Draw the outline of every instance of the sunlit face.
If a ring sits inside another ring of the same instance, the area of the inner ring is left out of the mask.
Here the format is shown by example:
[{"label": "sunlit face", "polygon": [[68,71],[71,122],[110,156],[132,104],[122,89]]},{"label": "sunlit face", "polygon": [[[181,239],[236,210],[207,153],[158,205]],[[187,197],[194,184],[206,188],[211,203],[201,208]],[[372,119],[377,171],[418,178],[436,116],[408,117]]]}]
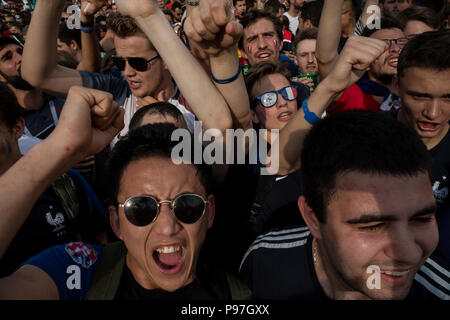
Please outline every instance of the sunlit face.
[{"label": "sunlit face", "polygon": [[[292,119],[297,112],[297,100],[288,101],[283,98],[281,94],[278,94],[278,98],[277,102],[273,107],[267,108],[263,107],[259,102],[255,107],[253,121],[259,125],[262,128],[270,130],[273,129],[282,129],[290,119]],[[286,77],[280,74],[272,74],[262,77],[254,86],[251,90],[251,97],[253,98],[270,91],[276,91],[281,89],[290,85],[290,83]]]},{"label": "sunlit face", "polygon": [[171,200],[183,193],[194,193],[199,195],[209,202],[202,217],[196,222],[192,224],[184,224],[178,221],[167,203],[161,204],[160,211],[155,221],[146,226],[138,227],[130,223],[126,217],[122,207],[118,208],[118,218],[114,209],[110,214],[111,220],[116,221],[119,226],[116,232],[119,238],[123,240],[128,250],[127,259],[127,264],[137,282],[146,289],[162,289],[166,291],[174,291],[194,281],[198,257],[207,231],[212,225],[214,217],[214,196],[207,197],[204,188],[199,179],[196,168],[191,165],[176,165],[168,158],[150,157],[130,162],[125,169],[122,176],[117,200],[121,204],[131,197],[141,195],[150,195],[159,201],[164,200]]},{"label": "sunlit face", "polygon": [[[148,63],[148,71],[140,72],[131,67],[127,61],[125,69],[122,74],[127,81],[133,94],[137,97],[153,96],[155,92],[159,89],[162,84],[165,67],[161,58],[158,58]],[[124,38],[114,37],[114,40],[117,56],[125,58],[134,57],[141,57],[148,60],[158,55],[157,53],[147,38],[142,35],[137,35]]]},{"label": "sunlit face", "polygon": [[405,69],[403,76],[398,80],[398,94],[402,102],[402,109],[400,109],[399,119],[417,132],[429,149],[438,144],[447,133],[449,128],[450,114],[450,81],[450,70],[443,71],[439,72],[434,70],[416,67]]},{"label": "sunlit face", "polygon": [[307,39],[299,42],[296,48],[296,55],[299,68],[303,74],[316,73],[318,72],[318,65],[317,60],[315,56],[316,46],[316,39]]},{"label": "sunlit face", "polygon": [[416,20],[410,20],[412,21],[408,21],[403,31],[406,37],[410,39],[425,32],[432,31],[434,31],[434,29],[428,25],[420,21]]},{"label": "sunlit face", "polygon": [[[376,299],[404,299],[410,291],[415,274],[438,244],[438,232],[434,214],[436,209],[434,197],[428,173],[419,173],[415,176],[399,176],[366,174],[358,172],[348,172],[337,177],[336,189],[327,208],[326,223],[320,225],[321,238],[319,242],[320,254],[324,265],[328,266],[326,272],[328,279],[334,279],[331,283],[339,283],[341,289],[353,293],[352,298],[357,299],[369,298]],[[368,271],[369,266],[378,266],[381,271],[379,289],[370,289],[366,282],[371,275]]]},{"label": "sunlit face", "polygon": [[[394,76],[397,72],[398,58],[403,48],[396,43],[392,42],[388,50],[387,50],[376,59],[372,64],[369,72],[376,78],[380,78],[387,75]],[[378,40],[397,39],[403,38],[405,37],[401,29],[382,29],[372,34],[370,38],[380,39]]]},{"label": "sunlit face", "polygon": [[277,34],[273,22],[264,18],[248,26],[244,29],[243,42],[244,49],[242,53],[243,55],[248,61],[250,65],[265,61],[277,61],[282,47],[282,43]]}]

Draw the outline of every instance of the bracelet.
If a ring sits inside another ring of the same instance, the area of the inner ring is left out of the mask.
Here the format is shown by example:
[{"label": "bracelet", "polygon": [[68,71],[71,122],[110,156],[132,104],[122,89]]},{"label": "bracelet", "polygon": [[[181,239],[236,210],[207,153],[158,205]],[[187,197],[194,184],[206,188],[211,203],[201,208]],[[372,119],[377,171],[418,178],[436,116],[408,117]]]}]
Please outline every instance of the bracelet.
[{"label": "bracelet", "polygon": [[309,111],[308,105],[307,105],[309,98],[309,97],[304,100],[302,105],[302,109],[304,113],[304,117],[307,122],[312,125],[313,125],[320,121],[321,119],[314,113]]},{"label": "bracelet", "polygon": [[232,82],[236,80],[239,76],[242,70],[242,67],[240,63],[239,62],[239,67],[237,73],[233,76],[231,78],[225,79],[219,79],[215,78],[211,70],[211,75],[213,80],[217,83],[222,84],[227,84]]},{"label": "bracelet", "polygon": [[198,6],[200,1],[199,0],[197,1],[191,2],[187,0],[185,1],[187,5],[192,6]]},{"label": "bracelet", "polygon": [[82,27],[80,27],[80,31],[82,31],[84,33],[89,34],[93,32],[94,32],[94,28],[89,29],[85,29]]}]

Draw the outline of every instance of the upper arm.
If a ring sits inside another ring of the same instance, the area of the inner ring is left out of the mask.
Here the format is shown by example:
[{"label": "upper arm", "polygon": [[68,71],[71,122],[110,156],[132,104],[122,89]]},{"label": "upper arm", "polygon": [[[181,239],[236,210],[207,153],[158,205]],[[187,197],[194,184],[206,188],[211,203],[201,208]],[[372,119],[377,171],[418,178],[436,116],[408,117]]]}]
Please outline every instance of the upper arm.
[{"label": "upper arm", "polygon": [[41,89],[47,92],[52,95],[62,98],[66,98],[69,91],[72,86],[82,86],[82,79],[79,71],[61,66],[62,65],[57,65],[50,76],[41,83],[36,85]]},{"label": "upper arm", "polygon": [[0,300],[54,300],[59,299],[59,293],[56,285],[50,276],[40,268],[32,265],[24,265],[10,276],[0,279]]}]

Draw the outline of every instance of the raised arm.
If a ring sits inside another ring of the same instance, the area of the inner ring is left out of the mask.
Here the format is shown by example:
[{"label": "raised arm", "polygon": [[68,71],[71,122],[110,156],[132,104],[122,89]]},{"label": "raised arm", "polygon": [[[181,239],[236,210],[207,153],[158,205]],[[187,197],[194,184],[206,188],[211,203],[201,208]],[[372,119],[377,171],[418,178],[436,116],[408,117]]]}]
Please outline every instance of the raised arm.
[{"label": "raised arm", "polygon": [[233,120],[233,128],[246,130],[252,127],[249,98],[247,92],[244,79],[240,67],[237,51],[237,43],[242,34],[243,30],[242,26],[239,22],[235,20],[227,1],[223,0],[202,0],[199,6],[190,8],[188,16],[185,22],[185,32],[191,43],[195,42],[209,57],[211,76],[219,80],[214,80],[215,85],[226,101],[230,109]]},{"label": "raised arm", "polygon": [[58,0],[38,0],[32,17],[23,54],[22,69],[22,77],[32,85],[57,96],[61,97],[65,97],[72,86],[82,86],[82,80],[78,71],[57,65],[57,49],[58,25],[64,5],[64,1]]},{"label": "raised arm", "polygon": [[324,80],[333,67],[338,58],[338,49],[341,33],[341,11],[343,6],[344,0],[325,0],[321,16],[318,33],[317,40],[316,56],[318,63],[320,78]]},{"label": "raised arm", "polygon": [[202,121],[204,130],[212,128],[219,129],[223,134],[228,129],[232,127],[232,118],[226,102],[223,97],[211,81],[209,77],[203,70],[198,62],[191,54],[186,47],[173,30],[163,13],[157,5],[155,0],[117,0],[116,3],[121,14],[132,17],[140,28],[146,35],[152,43],[164,61],[181,91],[197,117]]},{"label": "raised arm", "polygon": [[82,70],[90,72],[100,72],[101,63],[100,48],[98,39],[94,29],[94,19],[95,13],[99,10],[106,4],[106,0],[82,0],[81,13],[80,20],[83,27],[88,32],[92,30],[93,31],[89,33],[81,31],[81,42],[82,58],[76,70]]},{"label": "raised arm", "polygon": [[[357,81],[363,74],[373,61],[381,55],[388,48],[384,41],[375,39],[356,36],[349,38],[336,63],[328,76],[320,83],[307,102],[308,109],[316,115],[321,115],[334,97]],[[303,141],[308,131],[311,127],[311,123],[305,119],[305,109],[302,108],[288,123],[280,132],[279,139],[279,169],[278,174],[282,175],[290,173],[300,169],[301,164],[299,156],[301,152]]]}]

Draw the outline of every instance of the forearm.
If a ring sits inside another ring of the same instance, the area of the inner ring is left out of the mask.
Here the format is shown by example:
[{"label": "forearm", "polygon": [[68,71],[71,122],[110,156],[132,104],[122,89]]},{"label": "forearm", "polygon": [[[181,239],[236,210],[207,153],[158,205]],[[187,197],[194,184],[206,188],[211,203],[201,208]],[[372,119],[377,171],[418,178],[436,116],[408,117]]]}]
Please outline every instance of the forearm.
[{"label": "forearm", "polygon": [[202,121],[204,130],[211,128],[216,128],[223,132],[227,129],[232,127],[232,121],[229,109],[224,99],[211,81],[208,75],[202,70],[200,65],[173,31],[167,20],[162,12],[159,9],[158,12],[146,18],[136,17],[135,21],[148,37],[166,64],[182,93],[198,118]]},{"label": "forearm", "polygon": [[[230,109],[233,122],[233,128],[246,130],[252,128],[252,124],[249,99],[245,84],[244,78],[241,71],[238,78],[232,82],[227,84],[222,84],[215,82],[213,82],[226,101]],[[210,56],[211,71],[215,78],[220,79],[228,79],[234,76],[240,68],[237,52],[237,48],[233,47],[222,51],[216,56]]]},{"label": "forearm", "polygon": [[63,158],[64,150],[60,149],[55,149],[53,143],[45,140],[33,147],[33,148],[0,177],[0,258],[1,258],[18,231],[26,220],[32,208],[39,197],[54,180],[60,175],[69,169],[68,163]]},{"label": "forearm", "polygon": [[[81,32],[81,43],[82,57],[80,62],[76,70],[82,70],[90,72],[99,72],[101,64],[100,49],[98,40],[95,31],[90,33]],[[81,13],[81,23],[85,23],[94,25],[94,17],[87,17]]]},{"label": "forearm", "polygon": [[[280,131],[279,138],[279,168],[278,175],[284,175],[300,169],[301,163],[299,155],[301,152],[304,139],[309,130],[311,129],[312,125],[305,120],[305,114],[301,108],[292,120]],[[331,89],[328,84],[328,80],[324,79],[317,87],[308,100],[308,109],[319,117],[324,113],[327,107],[338,93]]]},{"label": "forearm", "polygon": [[318,61],[319,71],[322,80],[325,78],[331,70],[338,57],[338,49],[341,33],[341,12],[344,0],[325,0],[320,21],[317,39],[316,57]]},{"label": "forearm", "polygon": [[52,73],[56,67],[57,59],[57,47],[58,25],[65,1],[55,0],[38,0],[33,15],[28,32],[23,55],[22,68],[22,76],[34,86],[39,87]]}]

